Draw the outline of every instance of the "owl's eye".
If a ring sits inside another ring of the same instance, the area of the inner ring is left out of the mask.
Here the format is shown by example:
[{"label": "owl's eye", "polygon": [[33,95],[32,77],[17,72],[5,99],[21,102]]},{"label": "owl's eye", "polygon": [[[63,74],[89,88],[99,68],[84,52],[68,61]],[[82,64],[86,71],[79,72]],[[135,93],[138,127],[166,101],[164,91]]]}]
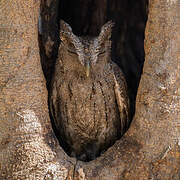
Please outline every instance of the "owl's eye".
[{"label": "owl's eye", "polygon": [[106,51],[104,51],[106,50],[102,51],[97,55],[101,56],[104,55]]},{"label": "owl's eye", "polygon": [[67,49],[69,53],[76,55],[78,55],[76,52],[70,49]]},{"label": "owl's eye", "polygon": [[71,54],[77,55],[75,48],[73,43],[68,42],[67,46],[65,47],[67,47],[67,51]]},{"label": "owl's eye", "polygon": [[66,40],[66,42],[64,41],[60,42],[62,43],[70,54],[78,55],[76,54],[78,53],[76,53],[74,45],[72,43],[68,43]]}]

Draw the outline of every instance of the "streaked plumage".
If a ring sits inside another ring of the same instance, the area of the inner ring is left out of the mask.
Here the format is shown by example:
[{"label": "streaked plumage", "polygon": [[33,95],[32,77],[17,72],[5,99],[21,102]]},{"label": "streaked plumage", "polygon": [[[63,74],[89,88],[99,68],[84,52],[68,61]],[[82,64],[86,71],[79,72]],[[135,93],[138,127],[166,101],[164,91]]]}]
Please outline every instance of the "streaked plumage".
[{"label": "streaked plumage", "polygon": [[120,69],[111,59],[111,30],[113,25],[112,21],[107,23],[101,28],[101,31],[98,37],[78,37],[74,35],[70,26],[63,21],[61,21],[60,32],[61,43],[59,49],[59,53],[55,68],[55,72],[52,82],[52,86],[50,98],[50,108],[52,113],[56,128],[59,132],[62,141],[66,144],[66,149],[68,146],[68,151],[71,156],[75,156],[79,159],[87,161],[93,159],[113,144],[117,139],[121,137],[128,126],[129,122],[129,102],[127,94],[127,89],[125,79]]}]

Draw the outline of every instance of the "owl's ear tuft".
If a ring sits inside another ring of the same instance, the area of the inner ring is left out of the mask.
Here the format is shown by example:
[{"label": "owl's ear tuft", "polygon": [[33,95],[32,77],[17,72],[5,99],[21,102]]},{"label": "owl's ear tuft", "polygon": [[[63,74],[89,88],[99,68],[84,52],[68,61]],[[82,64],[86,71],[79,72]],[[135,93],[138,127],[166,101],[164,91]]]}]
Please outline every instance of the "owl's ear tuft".
[{"label": "owl's ear tuft", "polygon": [[69,24],[64,21],[65,20],[60,20],[60,31],[63,32],[67,32],[72,33],[72,29]]},{"label": "owl's ear tuft", "polygon": [[61,41],[65,42],[66,40],[71,39],[71,37],[73,34],[72,29],[69,24],[62,20],[60,20],[60,37]]},{"label": "owl's ear tuft", "polygon": [[111,37],[112,29],[115,23],[111,20],[109,21],[105,24],[102,26],[101,31],[99,35],[99,37],[101,41],[104,40],[109,40]]}]

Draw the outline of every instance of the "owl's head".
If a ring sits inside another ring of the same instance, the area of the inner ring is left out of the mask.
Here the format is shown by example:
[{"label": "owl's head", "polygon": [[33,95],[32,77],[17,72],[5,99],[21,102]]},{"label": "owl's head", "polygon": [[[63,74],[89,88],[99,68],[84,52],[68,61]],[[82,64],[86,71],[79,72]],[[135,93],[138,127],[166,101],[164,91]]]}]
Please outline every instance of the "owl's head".
[{"label": "owl's head", "polygon": [[98,70],[99,68],[103,69],[101,68],[110,61],[111,43],[111,36],[112,28],[114,24],[112,21],[107,22],[106,24],[102,26],[99,36],[95,37],[88,37],[90,36],[84,37],[79,37],[74,34],[73,35],[72,29],[69,24],[68,24],[62,20],[60,22],[60,31],[61,47],[63,47],[63,54],[66,54],[65,60],[68,61],[74,61],[68,63],[74,63],[79,64],[79,68],[81,68],[85,73],[88,78],[90,74],[93,70]]}]

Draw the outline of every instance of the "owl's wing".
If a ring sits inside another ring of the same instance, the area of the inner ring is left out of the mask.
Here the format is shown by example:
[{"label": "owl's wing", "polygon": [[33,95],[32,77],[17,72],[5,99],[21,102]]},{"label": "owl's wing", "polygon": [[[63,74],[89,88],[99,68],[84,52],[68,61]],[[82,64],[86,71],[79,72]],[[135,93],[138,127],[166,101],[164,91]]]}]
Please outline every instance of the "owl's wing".
[{"label": "owl's wing", "polygon": [[114,84],[114,88],[116,99],[118,106],[118,107],[120,114],[121,131],[121,135],[123,134],[125,130],[127,130],[129,123],[129,101],[127,87],[126,81],[122,72],[118,66],[114,63],[112,65],[113,70]]},{"label": "owl's wing", "polygon": [[51,86],[52,86],[51,93],[49,94],[51,94],[49,99],[50,111],[51,115],[53,119],[53,124],[54,122],[56,127],[57,126],[56,121],[55,121],[57,117],[58,108],[57,105],[58,96],[56,86],[56,81],[53,80],[55,79],[52,80],[53,82]]}]

